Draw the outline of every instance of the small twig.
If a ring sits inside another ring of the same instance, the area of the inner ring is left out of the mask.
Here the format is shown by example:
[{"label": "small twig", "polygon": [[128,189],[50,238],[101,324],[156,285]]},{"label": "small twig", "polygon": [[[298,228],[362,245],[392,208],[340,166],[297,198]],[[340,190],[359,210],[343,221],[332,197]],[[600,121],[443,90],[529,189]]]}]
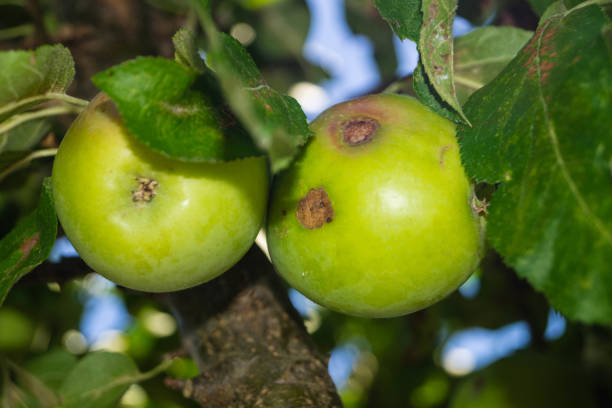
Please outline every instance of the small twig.
[{"label": "small twig", "polygon": [[34,26],[31,24],[24,24],[16,26],[0,30],[0,40],[6,40],[26,36],[30,35],[34,30]]},{"label": "small twig", "polygon": [[49,149],[44,149],[35,151],[29,154],[23,158],[12,164],[7,168],[4,171],[0,172],[0,182],[8,175],[26,165],[32,161],[39,158],[54,156],[57,154],[58,148],[51,148]]},{"label": "small twig", "polygon": [[49,92],[46,93],[29,97],[12,102],[0,107],[0,117],[25,106],[32,104],[53,100],[59,101],[82,107],[86,107],[89,103],[88,101],[68,95],[64,93]]},{"label": "small twig", "polygon": [[0,123],[0,134],[7,132],[28,121],[46,117],[72,113],[79,114],[84,108],[67,105],[65,106],[58,106],[21,114],[15,115],[8,119]]},{"label": "small twig", "polygon": [[47,43],[51,41],[45,27],[44,19],[42,13],[41,7],[38,0],[29,0],[27,3],[26,8],[34,21],[35,31],[37,37],[40,37],[36,40],[41,43]]}]

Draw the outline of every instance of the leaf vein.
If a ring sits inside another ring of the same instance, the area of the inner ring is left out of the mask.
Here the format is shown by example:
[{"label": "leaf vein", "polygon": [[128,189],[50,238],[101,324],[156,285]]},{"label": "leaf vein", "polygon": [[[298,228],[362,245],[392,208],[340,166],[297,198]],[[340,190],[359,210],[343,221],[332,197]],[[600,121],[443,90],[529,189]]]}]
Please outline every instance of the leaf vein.
[{"label": "leaf vein", "polygon": [[550,19],[545,24],[538,39],[535,60],[538,78],[537,86],[539,95],[539,99],[542,105],[543,112],[549,139],[552,146],[556,161],[561,171],[562,176],[579,205],[582,211],[602,235],[608,244],[612,246],[612,234],[605,226],[599,217],[592,211],[579,189],[571,175],[561,152],[555,126],[549,112],[547,103],[544,96],[543,83],[541,68],[541,47],[544,34],[550,25]]}]

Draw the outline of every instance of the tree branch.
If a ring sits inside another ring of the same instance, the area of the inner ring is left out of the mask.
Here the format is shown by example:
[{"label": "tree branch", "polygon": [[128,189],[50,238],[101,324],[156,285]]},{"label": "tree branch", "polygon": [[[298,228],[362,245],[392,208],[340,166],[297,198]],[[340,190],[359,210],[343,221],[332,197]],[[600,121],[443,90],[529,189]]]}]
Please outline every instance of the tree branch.
[{"label": "tree branch", "polygon": [[285,288],[262,253],[254,247],[240,263],[217,279],[193,289],[164,295],[164,300],[173,311],[181,327],[183,344],[199,366],[201,375],[188,381],[168,379],[167,386],[183,390],[183,394],[209,408],[244,407],[280,407],[284,408],[301,407],[342,407],[341,402],[327,371],[327,361],[316,349],[305,329],[302,320],[289,302]]}]

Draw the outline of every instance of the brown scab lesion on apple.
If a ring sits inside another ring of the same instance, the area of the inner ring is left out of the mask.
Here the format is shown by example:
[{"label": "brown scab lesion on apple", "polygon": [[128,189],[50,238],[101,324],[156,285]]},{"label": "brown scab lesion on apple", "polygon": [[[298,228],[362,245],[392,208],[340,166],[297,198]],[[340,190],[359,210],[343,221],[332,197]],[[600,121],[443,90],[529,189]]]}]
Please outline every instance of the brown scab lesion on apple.
[{"label": "brown scab lesion on apple", "polygon": [[380,126],[379,120],[369,117],[360,116],[349,119],[342,123],[341,128],[343,142],[350,146],[355,146],[364,144],[370,142],[376,134]]},{"label": "brown scab lesion on apple", "polygon": [[154,179],[146,177],[136,177],[135,179],[138,183],[138,188],[132,191],[132,200],[136,203],[147,203],[151,201],[157,194],[156,190],[159,183]]},{"label": "brown scab lesion on apple", "polygon": [[310,229],[321,228],[323,225],[332,221],[334,216],[334,212],[331,201],[323,187],[320,187],[316,189],[310,189],[308,193],[302,198],[300,200],[296,212],[296,216],[301,225],[305,228]]}]

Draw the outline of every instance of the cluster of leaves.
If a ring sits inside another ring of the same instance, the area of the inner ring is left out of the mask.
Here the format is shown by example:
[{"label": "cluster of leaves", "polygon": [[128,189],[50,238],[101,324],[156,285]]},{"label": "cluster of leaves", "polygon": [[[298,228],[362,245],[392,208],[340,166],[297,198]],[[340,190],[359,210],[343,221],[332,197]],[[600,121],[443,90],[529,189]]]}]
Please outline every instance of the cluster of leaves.
[{"label": "cluster of leaves", "polygon": [[52,407],[57,406],[68,407],[112,407],[129,386],[146,380],[169,368],[174,360],[167,360],[146,373],[141,373],[132,359],[125,354],[102,351],[90,353],[78,360],[74,355],[66,351],[57,349],[46,353],[27,362],[23,367],[9,361],[4,362],[16,379],[16,383],[6,382],[2,397],[3,406]]}]

